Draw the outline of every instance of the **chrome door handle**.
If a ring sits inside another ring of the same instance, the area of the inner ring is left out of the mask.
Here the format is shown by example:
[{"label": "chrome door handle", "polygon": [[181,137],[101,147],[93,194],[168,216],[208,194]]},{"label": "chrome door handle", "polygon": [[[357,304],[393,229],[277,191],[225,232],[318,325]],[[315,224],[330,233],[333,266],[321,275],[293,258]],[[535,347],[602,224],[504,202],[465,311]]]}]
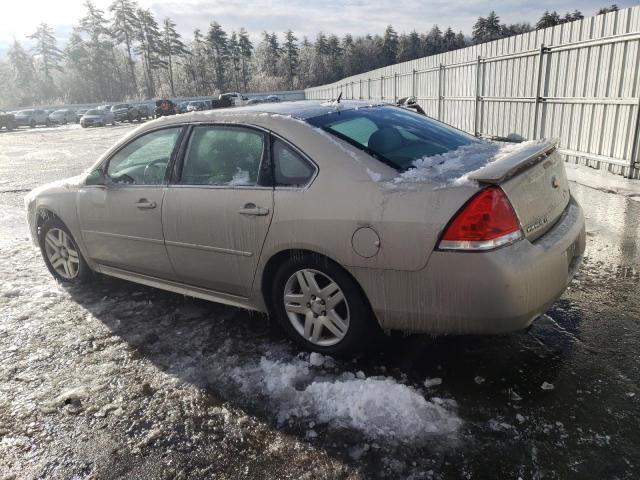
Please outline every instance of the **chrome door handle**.
[{"label": "chrome door handle", "polygon": [[140,209],[153,209],[157,207],[156,202],[151,201],[151,202],[145,199],[140,199],[136,204],[137,208]]},{"label": "chrome door handle", "polygon": [[242,208],[238,210],[238,213],[242,215],[264,216],[269,214],[269,209],[261,207],[259,207],[252,203],[248,203]]}]

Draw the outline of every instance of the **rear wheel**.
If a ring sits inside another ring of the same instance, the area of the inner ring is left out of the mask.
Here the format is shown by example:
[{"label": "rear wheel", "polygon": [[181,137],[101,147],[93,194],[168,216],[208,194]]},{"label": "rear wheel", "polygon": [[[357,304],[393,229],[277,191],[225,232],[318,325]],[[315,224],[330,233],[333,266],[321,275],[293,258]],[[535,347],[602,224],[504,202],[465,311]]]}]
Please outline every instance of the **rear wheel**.
[{"label": "rear wheel", "polygon": [[29,123],[30,128],[34,128],[36,127],[36,123],[35,120],[32,119]]},{"label": "rear wheel", "polygon": [[366,299],[353,278],[344,270],[329,259],[318,256],[307,256],[288,260],[279,268],[274,278],[271,303],[273,312],[289,337],[304,349],[331,355],[342,355],[354,352],[363,348],[370,337],[378,328]]},{"label": "rear wheel", "polygon": [[90,270],[77,245],[71,234],[67,228],[59,219],[52,217],[44,222],[39,231],[39,244],[47,267],[53,276],[58,280],[62,282],[79,284],[87,281],[90,275]]}]

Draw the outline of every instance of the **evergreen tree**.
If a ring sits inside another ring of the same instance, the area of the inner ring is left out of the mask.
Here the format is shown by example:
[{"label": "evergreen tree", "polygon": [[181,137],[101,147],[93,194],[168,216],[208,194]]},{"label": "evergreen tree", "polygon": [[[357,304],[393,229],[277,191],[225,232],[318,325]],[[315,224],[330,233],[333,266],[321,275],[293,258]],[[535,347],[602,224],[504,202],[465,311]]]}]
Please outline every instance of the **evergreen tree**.
[{"label": "evergreen tree", "polygon": [[35,55],[41,59],[45,82],[52,82],[51,71],[53,69],[61,70],[60,63],[63,57],[62,52],[58,49],[55,36],[52,29],[45,23],[41,23],[33,34],[27,37],[36,41],[32,50]]},{"label": "evergreen tree", "polygon": [[9,73],[13,84],[17,86],[18,94],[14,100],[20,105],[26,105],[34,102],[35,76],[35,71],[32,58],[16,39],[8,51],[7,55],[9,66]]},{"label": "evergreen tree", "polygon": [[175,96],[175,89],[173,69],[175,58],[182,55],[186,55],[189,53],[180,36],[175,29],[176,25],[170,18],[165,18],[163,25],[160,48],[161,55],[164,57],[166,66],[168,73],[170,86],[171,96]]},{"label": "evergreen tree", "polygon": [[286,74],[288,82],[288,88],[292,90],[294,87],[294,78],[297,76],[298,68],[299,50],[297,44],[297,39],[291,30],[288,30],[285,34],[285,41],[283,45],[283,51],[286,64]]},{"label": "evergreen tree", "polygon": [[166,64],[162,57],[162,37],[157,23],[150,10],[146,9],[138,9],[137,13],[138,23],[138,30],[136,33],[136,39],[138,43],[135,52],[142,57],[142,63],[145,82],[145,97],[150,98],[155,97],[156,88],[155,90],[154,72],[159,68],[165,68]]},{"label": "evergreen tree", "polygon": [[114,95],[117,90],[115,78],[114,74],[115,64],[113,57],[113,47],[107,21],[102,10],[95,7],[92,1],[87,0],[84,5],[87,10],[86,14],[80,21],[79,31],[85,32],[89,38],[84,44],[89,59],[88,80],[93,86],[94,95],[96,100],[106,100]]},{"label": "evergreen tree", "polygon": [[243,28],[241,28],[238,34],[238,46],[240,51],[241,59],[241,70],[243,86],[245,93],[248,89],[249,71],[249,63],[251,59],[253,51],[253,46],[251,42],[247,31]]},{"label": "evergreen tree", "polygon": [[207,44],[210,57],[213,63],[214,71],[214,87],[218,89],[221,93],[226,89],[227,80],[226,71],[229,58],[229,52],[227,34],[222,28],[220,24],[214,21],[210,24],[207,36]]},{"label": "evergreen tree", "polygon": [[399,44],[398,43],[398,36],[396,32],[391,25],[388,25],[385,31],[383,36],[382,47],[382,57],[384,65],[389,65],[394,63],[397,61]]},{"label": "evergreen tree", "polygon": [[608,13],[615,12],[619,10],[618,6],[615,4],[614,4],[609,7],[602,8],[598,10],[597,15],[605,14]]},{"label": "evergreen tree", "polygon": [[118,44],[124,44],[126,51],[128,62],[128,69],[133,92],[137,93],[137,81],[135,73],[135,66],[132,53],[133,49],[133,43],[137,32],[140,28],[137,15],[138,3],[134,0],[116,0],[110,5],[109,9],[113,14],[113,19],[111,29],[114,38]]}]

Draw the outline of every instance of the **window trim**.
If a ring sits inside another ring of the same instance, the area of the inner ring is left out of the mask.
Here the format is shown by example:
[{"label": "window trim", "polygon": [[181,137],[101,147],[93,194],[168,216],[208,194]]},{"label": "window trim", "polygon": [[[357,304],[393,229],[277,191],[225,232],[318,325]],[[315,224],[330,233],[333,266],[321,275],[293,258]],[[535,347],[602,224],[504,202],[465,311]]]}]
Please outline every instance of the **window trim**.
[{"label": "window trim", "polygon": [[105,178],[110,178],[107,173],[109,165],[114,156],[133,142],[146,135],[155,132],[168,129],[174,129],[179,128],[181,131],[175,144],[169,159],[163,181],[159,184],[133,184],[109,183],[105,186],[115,186],[119,188],[128,187],[141,187],[152,188],[165,187],[170,177],[175,162],[184,138],[189,125],[184,123],[178,123],[170,125],[164,125],[160,127],[147,130],[132,138],[127,142],[120,146],[105,159],[96,170],[101,170]]},{"label": "window trim", "polygon": [[[273,176],[271,164],[270,131],[264,128],[254,125],[244,123],[219,121],[215,122],[204,122],[192,122],[189,124],[188,133],[183,140],[179,154],[174,166],[171,177],[167,185],[173,188],[201,188],[218,189],[273,190]],[[258,179],[256,185],[217,185],[195,184],[184,184],[180,183],[183,168],[186,158],[187,151],[191,138],[196,127],[203,127],[221,127],[242,128],[259,132],[264,137],[263,154],[258,170]]]},{"label": "window trim", "polygon": [[[275,132],[270,131],[270,143],[271,173],[272,181],[274,189],[281,190],[292,190],[303,191],[308,189],[313,183],[317,177],[320,169],[316,162],[308,156],[305,152],[290,141]],[[282,142],[296,153],[313,168],[314,172],[310,177],[306,184],[298,186],[280,186],[276,185],[275,176],[275,162],[276,162],[273,150],[275,141],[276,139]]]}]

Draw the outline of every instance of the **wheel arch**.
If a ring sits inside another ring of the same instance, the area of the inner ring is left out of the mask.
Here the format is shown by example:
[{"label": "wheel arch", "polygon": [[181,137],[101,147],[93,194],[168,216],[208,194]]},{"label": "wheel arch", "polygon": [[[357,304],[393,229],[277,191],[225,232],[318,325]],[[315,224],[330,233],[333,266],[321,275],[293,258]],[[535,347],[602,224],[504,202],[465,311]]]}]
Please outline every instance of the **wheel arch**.
[{"label": "wheel arch", "polygon": [[272,311],[272,302],[270,289],[278,269],[287,259],[299,257],[318,257],[332,263],[332,264],[346,273],[353,281],[363,296],[373,316],[379,325],[379,321],[372,308],[368,296],[358,280],[352,273],[333,258],[326,254],[305,248],[289,248],[280,251],[272,255],[265,264],[262,270],[260,278],[260,293],[268,312]]}]

